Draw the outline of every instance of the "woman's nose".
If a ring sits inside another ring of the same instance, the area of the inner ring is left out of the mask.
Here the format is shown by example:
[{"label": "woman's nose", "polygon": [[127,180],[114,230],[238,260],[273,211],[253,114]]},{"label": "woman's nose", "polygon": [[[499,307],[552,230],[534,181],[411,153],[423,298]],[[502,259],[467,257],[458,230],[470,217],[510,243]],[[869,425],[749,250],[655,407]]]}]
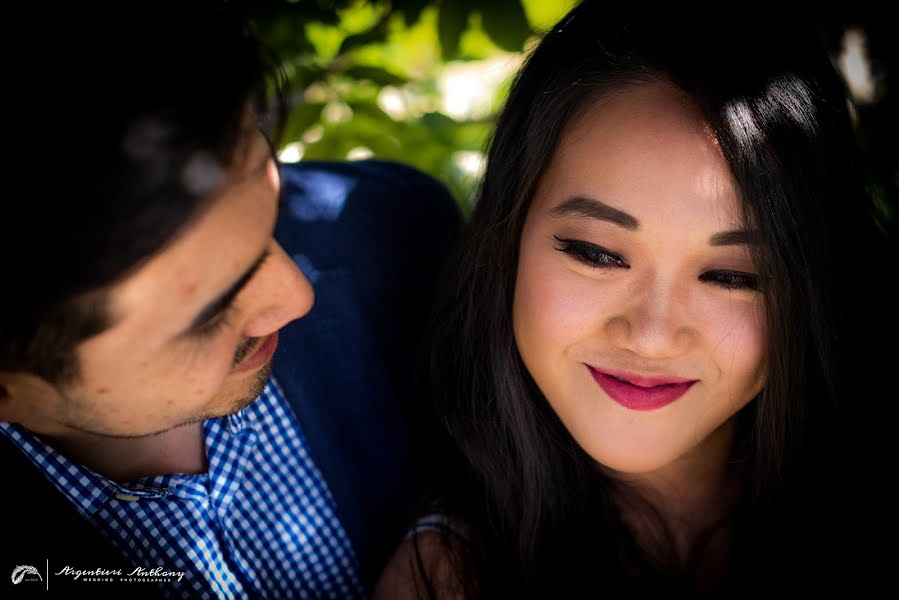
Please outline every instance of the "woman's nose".
[{"label": "woman's nose", "polygon": [[606,333],[615,344],[645,358],[670,358],[678,356],[687,350],[695,337],[695,330],[690,324],[687,311],[683,309],[686,303],[683,293],[676,282],[656,275],[647,278],[638,292],[630,295],[621,306],[605,324]]}]

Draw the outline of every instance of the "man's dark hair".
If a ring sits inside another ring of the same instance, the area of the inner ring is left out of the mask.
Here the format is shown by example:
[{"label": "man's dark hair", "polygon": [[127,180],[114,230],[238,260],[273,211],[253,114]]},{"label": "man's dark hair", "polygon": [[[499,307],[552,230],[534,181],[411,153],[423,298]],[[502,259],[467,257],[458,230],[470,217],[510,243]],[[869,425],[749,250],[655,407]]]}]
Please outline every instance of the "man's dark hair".
[{"label": "man's dark hair", "polygon": [[23,24],[36,26],[33,43],[40,46],[41,60],[21,64],[22,95],[14,97],[11,114],[18,160],[10,174],[19,183],[6,185],[22,191],[4,196],[0,218],[4,231],[0,245],[4,282],[2,315],[0,319],[0,370],[31,372],[53,383],[71,382],[79,373],[74,350],[79,343],[110,325],[104,291],[163,249],[208,206],[221,174],[235,161],[251,107],[260,115],[278,88],[276,62],[256,40],[246,22],[232,10],[213,2],[160,3],[86,9],[80,5],[72,13],[22,19]]}]

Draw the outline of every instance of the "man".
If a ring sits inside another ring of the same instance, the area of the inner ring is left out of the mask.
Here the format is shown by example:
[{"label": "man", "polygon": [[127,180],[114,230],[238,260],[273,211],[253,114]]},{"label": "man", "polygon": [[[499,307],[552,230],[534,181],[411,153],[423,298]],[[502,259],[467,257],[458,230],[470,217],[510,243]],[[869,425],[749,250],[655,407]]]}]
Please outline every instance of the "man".
[{"label": "man", "polygon": [[[0,452],[5,474],[3,565],[12,575],[5,585],[97,590],[123,585],[127,593],[193,597],[357,597],[364,594],[394,545],[410,502],[409,460],[404,418],[410,411],[413,360],[428,297],[460,219],[444,189],[413,169],[383,162],[277,165],[253,106],[265,100],[267,62],[244,25],[219,7],[186,3],[177,12],[105,13],[102,21],[57,19],[46,35],[61,51],[54,78],[35,67],[30,90],[54,90],[52,97],[32,92],[18,118],[30,128],[42,121],[40,98],[50,98],[64,114],[52,127],[63,157],[47,166],[28,150],[15,175],[34,185],[28,195],[3,199],[3,307],[0,324]],[[39,143],[52,142],[50,128],[38,128]]]}]

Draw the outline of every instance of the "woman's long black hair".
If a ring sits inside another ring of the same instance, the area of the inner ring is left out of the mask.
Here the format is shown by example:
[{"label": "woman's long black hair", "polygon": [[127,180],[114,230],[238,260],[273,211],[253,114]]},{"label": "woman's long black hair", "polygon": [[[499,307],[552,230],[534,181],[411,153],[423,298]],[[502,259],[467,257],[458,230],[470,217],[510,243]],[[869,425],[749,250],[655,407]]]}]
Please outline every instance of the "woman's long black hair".
[{"label": "woman's long black hair", "polygon": [[874,219],[855,163],[853,130],[844,84],[813,35],[768,6],[708,11],[683,7],[618,6],[586,0],[544,37],[518,75],[495,129],[480,194],[434,322],[430,375],[439,424],[449,440],[434,491],[445,510],[469,526],[474,549],[456,563],[456,573],[470,597],[578,597],[624,588],[648,594],[691,591],[690,573],[653,560],[634,540],[619,516],[620,491],[568,434],[529,375],[515,346],[511,314],[522,226],[537,185],[567,125],[599,97],[623,86],[660,81],[674,82],[700,106],[739,186],[746,226],[761,237],[751,251],[763,285],[769,337],[764,391],[738,415],[737,456],[744,464],[746,494],[734,519],[732,570],[724,585],[743,593],[788,578],[803,586],[809,577],[826,583],[845,568],[852,506],[858,507],[855,456],[862,440],[849,434],[859,422],[852,407],[883,408],[888,400],[876,388],[879,353],[872,343],[872,325],[878,317],[876,285],[886,277],[880,265],[889,250]]}]

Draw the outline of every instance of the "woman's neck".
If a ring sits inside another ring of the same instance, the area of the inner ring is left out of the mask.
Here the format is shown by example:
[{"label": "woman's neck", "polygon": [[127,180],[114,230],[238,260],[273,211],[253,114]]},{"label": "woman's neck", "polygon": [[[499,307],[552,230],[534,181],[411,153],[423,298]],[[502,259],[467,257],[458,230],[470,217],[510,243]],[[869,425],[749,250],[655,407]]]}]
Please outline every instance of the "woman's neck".
[{"label": "woman's neck", "polygon": [[742,495],[745,477],[744,464],[733,459],[735,427],[733,422],[728,422],[699,445],[673,463],[650,473],[628,474],[604,472],[622,485],[621,507],[623,520],[633,533],[637,542],[649,555],[670,567],[692,572],[700,579],[713,579],[725,569],[730,548],[731,519]]}]

